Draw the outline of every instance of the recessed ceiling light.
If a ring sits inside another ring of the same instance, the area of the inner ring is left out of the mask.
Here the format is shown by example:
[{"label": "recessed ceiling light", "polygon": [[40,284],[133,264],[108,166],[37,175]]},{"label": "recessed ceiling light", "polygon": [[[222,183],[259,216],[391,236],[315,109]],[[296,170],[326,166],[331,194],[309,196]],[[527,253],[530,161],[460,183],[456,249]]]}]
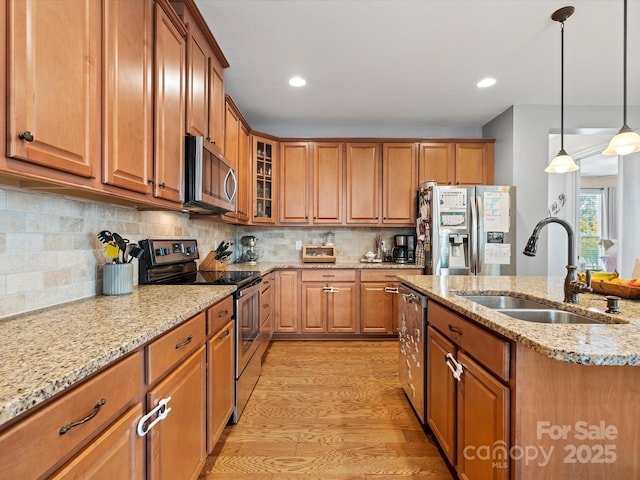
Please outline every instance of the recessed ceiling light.
[{"label": "recessed ceiling light", "polygon": [[306,84],[306,80],[299,76],[295,76],[290,79],[289,82],[290,85],[296,87],[301,87],[305,85]]},{"label": "recessed ceiling light", "polygon": [[485,88],[493,86],[496,82],[496,80],[497,79],[488,77],[481,80],[477,83],[477,87],[480,88]]}]

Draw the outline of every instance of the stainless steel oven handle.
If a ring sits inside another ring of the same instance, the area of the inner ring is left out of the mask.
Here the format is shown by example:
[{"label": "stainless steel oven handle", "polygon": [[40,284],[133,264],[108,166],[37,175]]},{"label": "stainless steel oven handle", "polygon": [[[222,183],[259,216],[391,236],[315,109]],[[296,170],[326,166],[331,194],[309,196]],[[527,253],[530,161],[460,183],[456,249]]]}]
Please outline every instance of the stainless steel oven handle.
[{"label": "stainless steel oven handle", "polygon": [[[237,192],[237,179],[233,169],[230,168],[227,173],[224,180],[225,189],[224,190],[226,195],[229,202],[233,202]],[[230,196],[227,192],[227,185],[230,178],[234,179],[233,180],[233,192]]]}]

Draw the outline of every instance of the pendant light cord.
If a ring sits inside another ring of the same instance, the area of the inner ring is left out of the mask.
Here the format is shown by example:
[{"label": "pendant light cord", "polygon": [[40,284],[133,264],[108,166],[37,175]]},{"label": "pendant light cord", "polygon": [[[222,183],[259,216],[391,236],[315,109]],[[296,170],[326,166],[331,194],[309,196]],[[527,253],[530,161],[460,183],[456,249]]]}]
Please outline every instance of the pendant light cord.
[{"label": "pendant light cord", "polygon": [[561,151],[564,152],[564,22],[561,22]]},{"label": "pendant light cord", "polygon": [[624,17],[623,34],[624,38],[623,39],[623,129],[627,124],[627,0],[624,0],[623,9],[624,7],[623,19]]}]

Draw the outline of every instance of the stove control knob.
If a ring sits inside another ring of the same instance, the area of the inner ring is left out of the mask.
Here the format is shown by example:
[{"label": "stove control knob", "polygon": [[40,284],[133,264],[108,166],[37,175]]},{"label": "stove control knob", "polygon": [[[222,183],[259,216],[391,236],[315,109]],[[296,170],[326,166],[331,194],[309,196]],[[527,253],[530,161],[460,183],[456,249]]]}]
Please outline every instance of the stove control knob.
[{"label": "stove control knob", "polygon": [[197,250],[197,247],[195,246],[187,246],[186,249],[186,253],[189,254],[195,254]]},{"label": "stove control knob", "polygon": [[170,254],[170,249],[168,248],[157,248],[156,250],[155,248],[155,253],[156,257],[158,257],[168,255]]}]

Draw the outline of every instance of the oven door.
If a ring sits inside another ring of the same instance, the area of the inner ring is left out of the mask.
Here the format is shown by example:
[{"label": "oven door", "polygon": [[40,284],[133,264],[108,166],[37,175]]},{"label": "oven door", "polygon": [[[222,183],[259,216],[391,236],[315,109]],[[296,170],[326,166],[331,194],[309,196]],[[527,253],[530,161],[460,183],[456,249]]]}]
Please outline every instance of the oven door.
[{"label": "oven door", "polygon": [[236,309],[236,375],[238,379],[253,355],[259,346],[260,336],[259,311],[260,282],[247,288],[239,290],[235,293]]}]

